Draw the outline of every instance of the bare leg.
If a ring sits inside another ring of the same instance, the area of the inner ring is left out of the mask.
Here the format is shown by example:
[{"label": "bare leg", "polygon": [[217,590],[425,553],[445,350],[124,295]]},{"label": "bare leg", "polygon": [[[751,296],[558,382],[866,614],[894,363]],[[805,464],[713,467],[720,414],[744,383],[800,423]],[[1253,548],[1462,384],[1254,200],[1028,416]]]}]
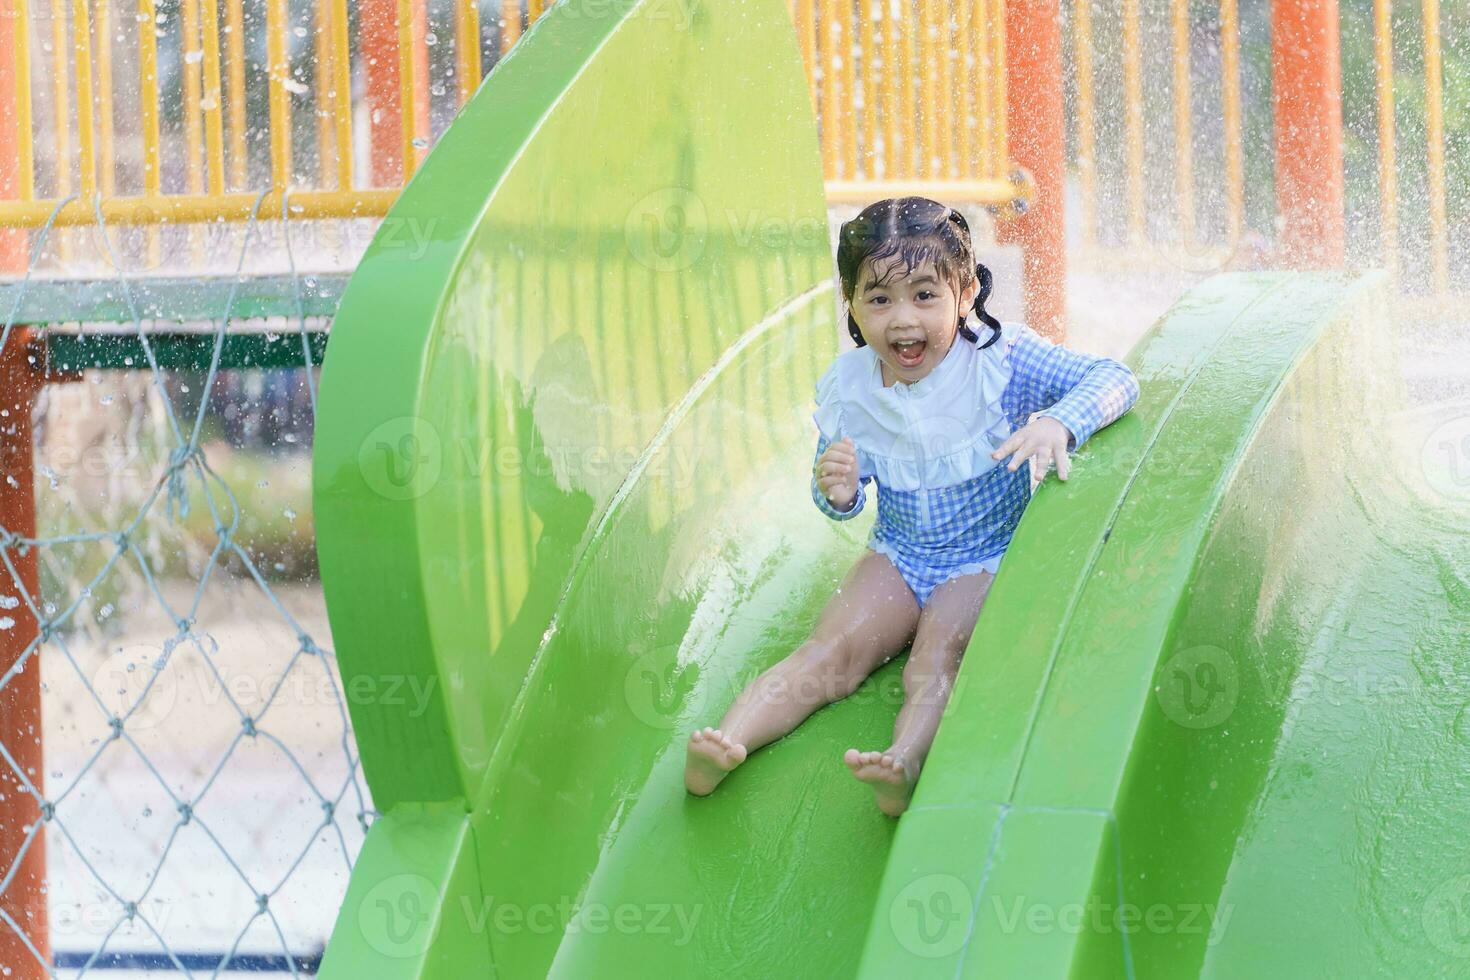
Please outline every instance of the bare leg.
[{"label": "bare leg", "polygon": [[923,610],[903,676],[906,699],[896,721],[892,746],[883,752],[848,750],[843,759],[859,779],[873,784],[879,809],[891,816],[898,816],[906,809],[950,695],[962,659],[994,577],[989,571],[948,580],[935,589]]},{"label": "bare leg", "polygon": [[870,550],[858,560],[833,598],[825,606],[809,639],[745,688],[725,714],[718,727],[695,731],[690,738],[686,763],[686,786],[690,792],[702,796],[712,791],[725,775],[755,750],[788,734],[818,708],[851,695],[871,672],[897,654],[913,639],[919,616],[919,606],[905,580],[887,557]]}]

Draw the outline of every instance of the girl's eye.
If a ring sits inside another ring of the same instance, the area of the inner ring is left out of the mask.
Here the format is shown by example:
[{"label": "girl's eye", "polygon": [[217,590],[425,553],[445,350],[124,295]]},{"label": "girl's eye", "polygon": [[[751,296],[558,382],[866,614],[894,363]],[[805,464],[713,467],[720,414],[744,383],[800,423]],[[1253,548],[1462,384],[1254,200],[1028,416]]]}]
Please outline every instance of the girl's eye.
[{"label": "girl's eye", "polygon": [[886,303],[887,297],[879,295],[879,296],[872,297],[870,301],[875,304],[881,304]]},{"label": "girl's eye", "polygon": [[936,294],[928,290],[924,290],[919,293],[921,299],[933,298]]}]

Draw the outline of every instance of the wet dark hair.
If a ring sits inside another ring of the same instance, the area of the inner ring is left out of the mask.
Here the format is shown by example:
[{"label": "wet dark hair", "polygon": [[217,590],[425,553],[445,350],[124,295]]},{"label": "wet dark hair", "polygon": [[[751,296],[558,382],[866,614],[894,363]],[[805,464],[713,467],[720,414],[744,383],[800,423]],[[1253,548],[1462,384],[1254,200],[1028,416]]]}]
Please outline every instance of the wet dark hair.
[{"label": "wet dark hair", "polygon": [[[1001,324],[983,308],[992,290],[992,275],[989,269],[975,260],[969,227],[961,212],[927,198],[913,196],[887,199],[872,204],[841,226],[837,249],[837,265],[843,293],[849,304],[847,327],[858,347],[867,345],[849,309],[858,284],[856,280],[863,262],[899,255],[905,265],[904,276],[923,263],[932,261],[939,275],[949,283],[957,296],[977,278],[981,284],[974,303],[974,313],[993,333],[978,349],[984,349],[1000,338]],[[961,313],[957,332],[972,343],[979,343],[978,335],[966,322],[966,314]]]}]

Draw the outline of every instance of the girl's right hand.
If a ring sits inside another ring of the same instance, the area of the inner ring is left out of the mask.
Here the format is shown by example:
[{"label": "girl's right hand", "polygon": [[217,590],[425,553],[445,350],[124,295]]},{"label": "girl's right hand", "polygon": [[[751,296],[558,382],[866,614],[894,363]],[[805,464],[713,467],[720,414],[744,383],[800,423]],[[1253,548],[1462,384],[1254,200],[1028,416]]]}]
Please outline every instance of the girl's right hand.
[{"label": "girl's right hand", "polygon": [[836,510],[843,511],[849,510],[856,497],[858,488],[858,469],[855,445],[849,437],[844,436],[841,440],[830,444],[826,450],[818,459],[816,466],[816,478],[819,489]]}]

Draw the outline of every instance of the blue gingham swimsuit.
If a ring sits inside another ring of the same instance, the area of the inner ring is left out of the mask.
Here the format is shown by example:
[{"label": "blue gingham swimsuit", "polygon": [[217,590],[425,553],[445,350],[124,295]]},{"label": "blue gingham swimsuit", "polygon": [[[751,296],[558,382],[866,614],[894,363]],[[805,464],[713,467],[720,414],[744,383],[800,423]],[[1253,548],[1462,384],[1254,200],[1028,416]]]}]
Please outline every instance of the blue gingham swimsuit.
[{"label": "blue gingham swimsuit", "polygon": [[[890,558],[923,608],[935,588],[952,577],[997,570],[1031,495],[1028,465],[1008,470],[1009,457],[996,461],[989,456],[1011,434],[1037,416],[1055,417],[1074,435],[1067,448],[1072,452],[1095,432],[1124,414],[1138,398],[1138,382],[1130,369],[1116,360],[1084,354],[1052,343],[1021,323],[1003,323],[1001,336],[983,350],[958,335],[940,363],[917,383],[883,386],[879,357],[869,346],[841,353],[816,385],[817,457],[845,434],[857,447],[859,474],[858,495],[848,511],[836,511],[817,486],[814,459],[811,494],[820,511],[835,520],[849,520],[864,509],[869,479],[879,488],[877,516],[867,546]],[[993,334],[981,326],[981,345]]]}]

